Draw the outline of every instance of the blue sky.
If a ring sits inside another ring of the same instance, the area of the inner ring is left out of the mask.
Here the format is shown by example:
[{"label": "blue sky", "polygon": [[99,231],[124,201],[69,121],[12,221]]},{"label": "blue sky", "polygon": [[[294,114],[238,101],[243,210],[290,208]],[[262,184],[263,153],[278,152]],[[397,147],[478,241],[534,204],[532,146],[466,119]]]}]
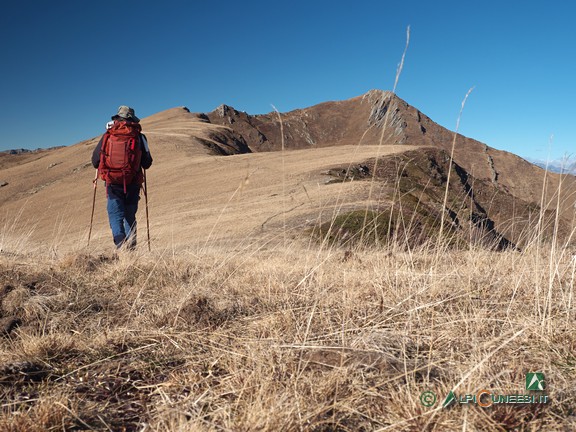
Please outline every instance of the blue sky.
[{"label": "blue sky", "polygon": [[454,130],[464,94],[472,87],[460,124],[460,132],[494,147],[527,157],[546,159],[575,153],[576,135],[573,128],[576,96],[576,3],[563,1],[375,1],[200,1],[152,1],[130,2],[94,1],[21,1],[4,5],[0,17],[0,150],[68,145],[99,135],[110,117],[122,103],[133,106],[141,118],[182,104],[195,112],[209,112],[223,102],[252,114],[269,113],[273,105],[282,112],[326,101],[348,99],[372,89],[392,89],[397,66],[404,50],[407,26],[411,28],[410,44],[396,94],[443,126]]}]

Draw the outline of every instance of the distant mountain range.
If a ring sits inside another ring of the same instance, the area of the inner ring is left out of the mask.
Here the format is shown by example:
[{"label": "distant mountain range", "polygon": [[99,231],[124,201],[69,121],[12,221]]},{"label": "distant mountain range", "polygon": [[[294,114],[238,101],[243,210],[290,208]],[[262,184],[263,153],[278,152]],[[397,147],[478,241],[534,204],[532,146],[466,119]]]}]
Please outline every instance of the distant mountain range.
[{"label": "distant mountain range", "polygon": [[13,155],[27,153],[34,151],[36,150],[32,150],[21,148],[19,149],[9,149],[11,150],[0,151],[0,154],[8,154]]},{"label": "distant mountain range", "polygon": [[537,160],[539,159],[525,158],[530,162],[536,165],[551,172],[557,173],[566,174],[576,175],[576,158],[571,157],[571,158],[558,159],[549,161]]},{"label": "distant mountain range", "polygon": [[64,146],[56,146],[54,147],[45,148],[27,149],[22,148],[16,149],[11,149],[3,151],[0,151],[0,155],[4,154],[11,155],[18,155],[30,153],[35,153],[43,151],[51,150],[56,149],[63,147]]}]

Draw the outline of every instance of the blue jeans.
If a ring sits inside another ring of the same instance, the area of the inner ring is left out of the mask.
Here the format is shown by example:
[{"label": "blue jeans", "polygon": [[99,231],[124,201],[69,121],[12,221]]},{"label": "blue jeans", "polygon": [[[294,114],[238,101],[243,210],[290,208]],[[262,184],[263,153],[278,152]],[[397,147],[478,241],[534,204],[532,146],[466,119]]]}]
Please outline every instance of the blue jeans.
[{"label": "blue jeans", "polygon": [[112,184],[107,186],[107,209],[109,220],[114,242],[118,249],[124,245],[133,250],[136,246],[137,237],[136,235],[137,231],[136,214],[138,206],[140,188],[139,184],[126,185],[126,192],[124,192],[124,186]]}]

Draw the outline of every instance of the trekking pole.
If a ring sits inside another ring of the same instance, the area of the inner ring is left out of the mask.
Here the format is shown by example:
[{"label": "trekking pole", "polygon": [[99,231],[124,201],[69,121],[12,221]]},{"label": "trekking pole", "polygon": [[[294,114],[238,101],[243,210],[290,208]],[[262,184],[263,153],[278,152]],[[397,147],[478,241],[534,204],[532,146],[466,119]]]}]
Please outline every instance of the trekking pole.
[{"label": "trekking pole", "polygon": [[148,199],[147,191],[146,170],[143,170],[144,186],[144,193],[145,201],[146,215],[147,229],[147,233],[148,247],[150,253],[151,251],[150,235],[149,220]]},{"label": "trekking pole", "polygon": [[95,203],[97,188],[98,173],[98,169],[96,169],[96,173],[95,177],[93,181],[93,190],[94,188],[93,197],[93,201],[91,215],[90,225],[88,237],[87,247],[89,247],[90,242],[93,223],[94,212],[95,208]]}]

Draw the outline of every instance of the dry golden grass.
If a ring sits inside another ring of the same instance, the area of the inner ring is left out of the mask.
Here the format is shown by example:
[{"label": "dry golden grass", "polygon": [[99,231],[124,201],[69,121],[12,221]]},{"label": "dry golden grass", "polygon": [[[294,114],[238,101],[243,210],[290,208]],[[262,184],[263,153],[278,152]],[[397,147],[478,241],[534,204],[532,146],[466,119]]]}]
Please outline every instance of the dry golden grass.
[{"label": "dry golden grass", "polygon": [[[0,255],[3,319],[16,316],[22,323],[2,339],[0,352],[1,430],[143,430],[156,431],[269,430],[348,431],[357,430],[429,431],[474,430],[574,430],[576,426],[576,340],[573,293],[575,263],[566,249],[533,247],[520,252],[491,252],[480,250],[434,252],[425,248],[405,253],[399,248],[345,250],[313,247],[299,240],[277,246],[239,245],[236,252],[212,246],[176,253],[170,249],[150,254],[125,252],[118,257],[76,254],[56,259]],[[545,372],[551,402],[546,405],[455,406],[444,410],[438,406],[451,389],[460,395],[486,388],[499,392],[523,393],[525,372]],[[433,390],[440,398],[435,407],[422,407],[419,397],[424,390]]]}]

